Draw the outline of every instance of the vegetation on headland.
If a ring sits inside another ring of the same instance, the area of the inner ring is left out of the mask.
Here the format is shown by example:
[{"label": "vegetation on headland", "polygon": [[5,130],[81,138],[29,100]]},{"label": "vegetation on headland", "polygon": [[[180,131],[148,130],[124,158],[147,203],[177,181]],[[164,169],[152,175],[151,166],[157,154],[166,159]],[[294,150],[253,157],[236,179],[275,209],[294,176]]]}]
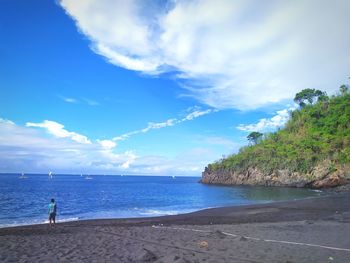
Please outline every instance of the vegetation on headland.
[{"label": "vegetation on headland", "polygon": [[334,170],[339,165],[350,165],[350,93],[348,85],[341,85],[339,94],[334,96],[328,97],[325,92],[309,89],[304,90],[296,94],[294,101],[299,104],[300,108],[291,112],[291,116],[284,128],[276,132],[262,135],[261,133],[255,132],[249,134],[247,138],[251,142],[249,146],[241,148],[238,153],[227,157],[207,166],[210,171],[226,170],[244,172],[250,167],[254,167],[267,174],[271,173],[277,170],[288,170],[292,172],[308,173],[318,164],[325,160],[328,161],[330,171]]}]

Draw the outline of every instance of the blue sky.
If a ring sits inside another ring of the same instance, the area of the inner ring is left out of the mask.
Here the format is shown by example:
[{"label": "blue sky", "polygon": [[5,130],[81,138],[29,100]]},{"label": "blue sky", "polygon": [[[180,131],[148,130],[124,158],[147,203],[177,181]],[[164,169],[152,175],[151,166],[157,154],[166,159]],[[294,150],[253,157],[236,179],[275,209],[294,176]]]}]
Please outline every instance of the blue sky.
[{"label": "blue sky", "polygon": [[291,3],[269,0],[263,6],[257,1],[150,1],[146,6],[145,1],[38,1],[5,0],[1,2],[0,15],[0,118],[0,172],[33,172],[121,174],[200,175],[206,164],[238,150],[246,141],[247,134],[251,131],[269,132],[283,126],[288,118],[288,112],[295,107],[292,101],[294,94],[304,88],[317,88],[333,94],[348,77],[350,37],[347,26],[350,22],[347,11],[350,7],[347,1],[332,3],[328,1],[295,1]]}]

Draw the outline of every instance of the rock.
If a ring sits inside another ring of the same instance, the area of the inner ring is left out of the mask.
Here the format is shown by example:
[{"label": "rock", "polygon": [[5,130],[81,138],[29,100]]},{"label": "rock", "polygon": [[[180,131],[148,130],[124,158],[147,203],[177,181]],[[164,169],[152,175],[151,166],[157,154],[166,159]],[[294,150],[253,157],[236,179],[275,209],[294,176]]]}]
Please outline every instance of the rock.
[{"label": "rock", "polygon": [[333,174],[321,180],[312,182],[311,185],[312,188],[317,188],[315,189],[322,188],[327,188],[334,187],[340,185],[340,179],[338,175],[337,174]]},{"label": "rock", "polygon": [[200,248],[207,248],[208,246],[208,242],[206,241],[200,241],[202,242],[198,242],[200,243],[198,244]]},{"label": "rock", "polygon": [[277,186],[298,187],[324,188],[337,187],[335,186],[344,185],[350,183],[350,166],[337,166],[335,169],[330,160],[325,160],[318,165],[309,173],[302,173],[290,171],[286,169],[282,170],[276,170],[269,174],[264,173],[256,167],[250,167],[244,171],[240,172],[227,169],[210,170],[207,166],[202,174],[201,182],[207,184],[232,185],[242,185],[265,186]]}]

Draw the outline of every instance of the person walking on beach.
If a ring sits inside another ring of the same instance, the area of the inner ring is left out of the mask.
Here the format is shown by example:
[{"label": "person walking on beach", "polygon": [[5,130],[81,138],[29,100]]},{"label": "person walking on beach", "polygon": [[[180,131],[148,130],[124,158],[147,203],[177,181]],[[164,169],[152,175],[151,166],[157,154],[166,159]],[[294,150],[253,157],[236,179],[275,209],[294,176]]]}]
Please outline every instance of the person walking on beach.
[{"label": "person walking on beach", "polygon": [[51,201],[49,205],[49,211],[48,209],[49,217],[49,222],[50,226],[54,226],[55,224],[55,220],[56,216],[57,206],[54,199],[51,199]]}]

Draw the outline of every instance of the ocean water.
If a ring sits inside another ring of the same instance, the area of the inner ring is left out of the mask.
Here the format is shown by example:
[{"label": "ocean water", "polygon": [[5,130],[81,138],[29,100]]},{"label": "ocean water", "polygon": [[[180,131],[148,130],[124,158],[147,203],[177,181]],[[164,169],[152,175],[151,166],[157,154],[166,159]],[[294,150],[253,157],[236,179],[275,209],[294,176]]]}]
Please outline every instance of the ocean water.
[{"label": "ocean water", "polygon": [[30,174],[21,179],[19,174],[0,174],[0,227],[31,224],[47,222],[47,210],[51,198],[55,198],[58,209],[57,222],[104,218],[121,218],[144,217],[179,214],[214,207],[262,203],[266,202],[298,199],[321,195],[322,192],[307,189],[230,186],[211,186],[198,183],[199,177],[142,176],[92,175],[90,179],[79,175],[56,175],[51,179],[46,175]]}]

